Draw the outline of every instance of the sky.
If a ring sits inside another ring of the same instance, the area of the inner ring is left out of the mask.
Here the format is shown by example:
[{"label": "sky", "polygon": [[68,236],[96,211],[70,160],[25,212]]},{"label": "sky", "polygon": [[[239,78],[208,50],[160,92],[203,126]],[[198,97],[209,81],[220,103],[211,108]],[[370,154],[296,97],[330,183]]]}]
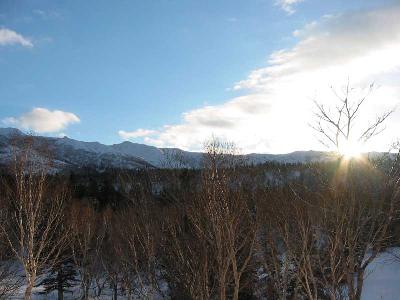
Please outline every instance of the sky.
[{"label": "sky", "polygon": [[[354,99],[362,96],[365,88],[375,82],[375,88],[364,105],[354,130],[361,130],[382,113],[400,105],[400,1],[386,0],[167,0],[144,1],[134,0],[72,0],[64,1],[42,0],[0,0],[0,127],[15,127],[39,135],[67,137],[85,141],[97,141],[107,144],[119,143],[125,140],[162,147],[176,147],[187,150],[201,150],[205,141],[213,137],[234,142],[243,153],[285,153],[298,150],[325,150],[311,124],[315,121],[315,101],[334,108],[336,100],[333,91],[340,93],[349,81],[354,89]],[[386,151],[399,136],[400,106],[388,119],[384,131],[364,146],[366,150]]]}]

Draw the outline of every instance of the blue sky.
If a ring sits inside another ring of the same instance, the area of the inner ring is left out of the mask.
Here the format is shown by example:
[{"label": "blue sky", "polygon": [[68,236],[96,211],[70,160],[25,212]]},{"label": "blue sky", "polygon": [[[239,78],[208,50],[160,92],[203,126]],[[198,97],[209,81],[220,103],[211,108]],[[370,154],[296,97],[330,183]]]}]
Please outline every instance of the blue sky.
[{"label": "blue sky", "polygon": [[[51,136],[67,135],[78,140],[118,143],[125,139],[160,146],[198,150],[205,139],[213,134],[236,142],[246,152],[283,152],[318,148],[311,133],[306,129],[309,116],[300,109],[307,107],[309,98],[314,94],[325,95],[321,88],[351,76],[356,84],[377,80],[391,98],[379,108],[397,104],[399,58],[393,55],[391,67],[382,67],[380,61],[383,51],[393,52],[398,48],[396,31],[383,35],[381,44],[366,40],[369,35],[375,36],[377,32],[400,27],[396,13],[400,11],[397,1],[358,0],[324,1],[309,0],[183,1],[164,0],[146,1],[49,1],[31,1],[0,0],[0,114],[1,126],[12,126]],[[306,55],[315,55],[318,59],[318,71],[325,74],[326,82],[315,82],[314,86],[305,85],[298,91],[300,81],[310,78],[321,78],[312,64],[304,64],[303,69],[313,71],[313,77],[307,73],[288,82],[286,75],[271,73],[271,67],[286,67],[307,62]],[[352,69],[359,58],[370,62],[372,53],[376,62],[361,75]],[[330,64],[338,58],[337,65],[346,65],[346,69],[333,71]],[[343,58],[347,48],[353,49],[353,55]],[[318,39],[332,45],[321,49]],[[372,146],[391,142],[388,137]],[[256,106],[257,114],[248,109],[248,105]],[[287,115],[282,113],[285,107],[293,111]],[[345,42],[339,50],[335,41]],[[324,40],[327,33],[332,38]]]}]

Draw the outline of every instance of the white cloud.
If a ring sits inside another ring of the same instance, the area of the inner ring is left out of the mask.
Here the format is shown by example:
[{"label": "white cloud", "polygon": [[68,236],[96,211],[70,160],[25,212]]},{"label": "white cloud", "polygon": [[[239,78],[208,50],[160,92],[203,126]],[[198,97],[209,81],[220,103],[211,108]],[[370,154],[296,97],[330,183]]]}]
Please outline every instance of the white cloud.
[{"label": "white cloud", "polygon": [[119,136],[123,139],[126,140],[133,139],[141,137],[144,137],[155,134],[156,132],[155,130],[141,129],[136,129],[138,130],[128,132],[123,130],[118,131]]},{"label": "white cloud", "polygon": [[[190,150],[200,150],[202,143],[213,135],[227,139],[234,142],[241,147],[244,152],[288,152],[297,150],[322,149],[308,123],[312,122],[313,99],[324,102],[333,100],[330,86],[340,87],[346,83],[349,76],[353,86],[365,86],[374,81],[380,86],[367,103],[363,112],[364,119],[357,120],[360,125],[368,120],[374,120],[376,114],[400,103],[400,55],[400,5],[373,10],[325,17],[298,30],[295,35],[300,39],[292,48],[277,51],[270,56],[267,66],[252,71],[248,77],[234,85],[234,89],[246,92],[245,96],[230,99],[222,105],[208,106],[183,113],[181,124],[166,125],[150,138],[144,141],[158,146],[177,147]],[[385,150],[397,132],[395,128],[400,128],[400,114],[398,110],[387,123],[387,130],[369,146],[371,150]]]},{"label": "white cloud", "polygon": [[28,38],[12,30],[5,28],[0,28],[0,46],[15,45],[20,45],[24,47],[30,48],[34,47],[32,41]]},{"label": "white cloud", "polygon": [[71,124],[80,122],[80,119],[75,114],[58,110],[51,111],[45,108],[34,108],[33,110],[18,117],[12,117],[4,119],[3,123],[10,126],[15,126],[27,130],[32,130],[38,133],[54,133],[59,132],[63,130]]},{"label": "white cloud", "polygon": [[280,6],[282,9],[290,15],[294,13],[295,13],[295,11],[294,6],[299,3],[305,1],[303,0],[277,0],[276,3],[276,5]]}]

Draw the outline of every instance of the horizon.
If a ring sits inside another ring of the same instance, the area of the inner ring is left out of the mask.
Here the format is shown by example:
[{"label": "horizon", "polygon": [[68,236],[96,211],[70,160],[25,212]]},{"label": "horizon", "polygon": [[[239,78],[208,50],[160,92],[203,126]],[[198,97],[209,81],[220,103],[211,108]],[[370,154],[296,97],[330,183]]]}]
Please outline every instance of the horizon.
[{"label": "horizon", "polygon": [[[177,148],[193,152],[200,151],[204,142],[214,136],[234,143],[245,153],[283,154],[298,151],[333,151],[320,144],[311,126],[314,111],[313,100],[329,105],[335,97],[330,89],[341,90],[348,81],[357,91],[356,97],[362,94],[362,90],[374,81],[377,87],[369,97],[355,128],[367,125],[383,112],[400,105],[400,4],[396,1],[355,0],[351,1],[337,0],[324,3],[314,0],[270,0],[205,2],[160,0],[155,2],[125,1],[111,4],[107,1],[62,1],[55,3],[49,0],[17,1],[0,2],[0,67],[4,70],[0,75],[0,127],[13,127],[39,135],[57,137],[65,135],[72,139],[109,145],[126,141],[164,148]],[[385,152],[395,142],[400,124],[400,113],[398,109],[388,118],[385,130],[362,148],[366,152]]]},{"label": "horizon", "polygon": [[[105,144],[98,141],[93,140],[85,141],[79,140],[66,136],[61,137],[36,134],[33,132],[28,132],[12,127],[0,127],[0,134],[3,129],[10,130],[17,130],[25,135],[30,135],[34,137],[39,137],[61,139],[67,139],[79,142],[88,143],[98,143],[105,146],[112,146],[119,145],[125,143],[129,143],[137,145],[142,145],[152,147],[159,149],[176,149],[181,150],[192,153],[205,153],[204,149],[197,151],[184,150],[179,148],[165,147],[159,147],[138,142],[126,140],[117,143],[109,144]],[[237,155],[245,155],[243,156],[252,155],[271,155],[275,156],[282,155],[287,155],[295,153],[315,152],[318,153],[336,153],[332,150],[322,150],[304,149],[300,149],[289,152],[278,153],[268,152],[250,152],[246,153],[241,151],[241,149],[236,149],[239,151]],[[362,155],[374,153],[390,153],[389,149],[386,151],[371,151],[359,153]]]}]

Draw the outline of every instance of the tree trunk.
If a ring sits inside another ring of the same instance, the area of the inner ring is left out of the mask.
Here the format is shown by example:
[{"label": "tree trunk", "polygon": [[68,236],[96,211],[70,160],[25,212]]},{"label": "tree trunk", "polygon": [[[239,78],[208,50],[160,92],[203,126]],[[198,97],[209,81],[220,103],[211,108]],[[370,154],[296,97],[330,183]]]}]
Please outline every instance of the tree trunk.
[{"label": "tree trunk", "polygon": [[29,276],[28,274],[28,284],[26,288],[24,296],[24,300],[30,300],[32,295],[32,291],[35,283],[36,277],[36,275],[33,275]]},{"label": "tree trunk", "polygon": [[233,299],[234,300],[238,300],[239,298],[239,287],[240,285],[239,280],[235,280],[234,292]]},{"label": "tree trunk", "polygon": [[330,294],[330,300],[336,300],[336,293],[335,295],[336,289],[332,288]]},{"label": "tree trunk", "polygon": [[58,300],[64,300],[64,298],[63,289],[61,288],[62,289],[58,289]]},{"label": "tree trunk", "polygon": [[63,291],[64,293],[63,283],[61,279],[60,272],[58,274],[58,285],[57,289],[58,293],[58,300],[64,300],[64,299],[63,295],[64,297]]},{"label": "tree trunk", "polygon": [[118,296],[118,284],[116,283],[114,283],[114,298],[112,299],[117,300]]},{"label": "tree trunk", "polygon": [[225,300],[226,298],[226,294],[225,290],[221,288],[220,291],[220,298],[218,299]]},{"label": "tree trunk", "polygon": [[82,287],[83,293],[82,299],[85,300],[87,300],[89,295],[89,288],[88,284],[84,283]]},{"label": "tree trunk", "polygon": [[223,270],[222,274],[219,275],[219,300],[226,300],[226,272],[227,271]]},{"label": "tree trunk", "polygon": [[29,283],[28,282],[28,286],[26,288],[24,296],[24,300],[30,300],[31,298],[32,291],[33,287],[33,284]]},{"label": "tree trunk", "polygon": [[363,287],[364,273],[364,269],[357,271],[357,287],[354,300],[361,300],[362,289]]}]

